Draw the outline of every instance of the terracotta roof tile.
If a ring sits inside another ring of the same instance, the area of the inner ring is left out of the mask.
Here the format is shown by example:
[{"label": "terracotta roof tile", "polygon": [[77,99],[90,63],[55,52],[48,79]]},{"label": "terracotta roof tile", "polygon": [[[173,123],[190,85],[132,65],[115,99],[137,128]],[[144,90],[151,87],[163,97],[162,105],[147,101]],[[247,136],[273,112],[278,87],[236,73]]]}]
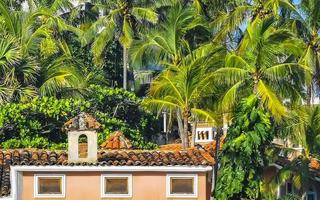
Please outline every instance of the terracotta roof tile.
[{"label": "terracotta roof tile", "polygon": [[168,145],[163,145],[159,146],[159,150],[164,151],[180,151],[182,149],[182,145],[180,144],[166,144]]},{"label": "terracotta roof tile", "polygon": [[311,169],[316,170],[320,170],[320,161],[314,158],[313,157],[310,161],[310,164],[309,165]]},{"label": "terracotta roof tile", "polygon": [[89,163],[85,162],[77,163],[68,162],[68,156],[66,152],[60,151],[32,150],[14,150],[0,151],[0,196],[9,196],[11,187],[10,184],[10,167],[13,165],[34,165],[39,166],[58,165],[81,166],[154,166],[188,166],[192,165],[197,166],[210,166],[214,164],[214,160],[209,153],[202,150],[190,149],[187,151],[155,151],[133,150],[102,150],[98,151],[98,161],[95,163]]},{"label": "terracotta roof tile", "polygon": [[130,141],[126,138],[122,132],[118,131],[117,131],[113,133],[106,139],[107,140],[100,145],[101,149],[131,149],[132,147],[132,145]]},{"label": "terracotta roof tile", "polygon": [[63,130],[67,131],[78,130],[96,130],[100,128],[101,126],[101,125],[95,118],[90,115],[86,113],[80,113],[79,115],[71,119],[64,124],[63,129]]}]

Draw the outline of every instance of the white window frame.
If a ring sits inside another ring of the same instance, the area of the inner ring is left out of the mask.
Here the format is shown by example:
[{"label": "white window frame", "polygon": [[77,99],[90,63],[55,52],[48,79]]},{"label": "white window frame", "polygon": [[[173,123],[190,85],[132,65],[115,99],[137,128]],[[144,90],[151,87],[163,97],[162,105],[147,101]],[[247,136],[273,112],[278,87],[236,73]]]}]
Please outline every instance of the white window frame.
[{"label": "white window frame", "polygon": [[[210,142],[214,141],[214,137],[215,131],[214,133],[214,128],[210,127],[205,127],[207,128],[196,128],[195,142]],[[198,133],[202,131],[209,131],[208,139],[198,139]]]},{"label": "white window frame", "polygon": [[[166,179],[166,197],[169,198],[198,198],[198,175],[196,174],[167,174]],[[194,193],[192,194],[172,194],[170,193],[171,183],[171,178],[193,178],[194,181],[193,182]]]},{"label": "white window frame", "polygon": [[[65,174],[35,174],[34,177],[34,198],[65,198],[66,188],[66,181]],[[60,194],[39,194],[39,190],[38,192],[39,186],[38,188],[39,182],[39,178],[61,178],[61,187],[62,193]]]},{"label": "white window frame", "polygon": [[[114,198],[131,198],[132,196],[132,174],[103,174],[102,173],[100,182],[101,190],[101,198],[111,197]],[[106,194],[105,191],[105,178],[127,178],[128,182],[128,194]]]}]

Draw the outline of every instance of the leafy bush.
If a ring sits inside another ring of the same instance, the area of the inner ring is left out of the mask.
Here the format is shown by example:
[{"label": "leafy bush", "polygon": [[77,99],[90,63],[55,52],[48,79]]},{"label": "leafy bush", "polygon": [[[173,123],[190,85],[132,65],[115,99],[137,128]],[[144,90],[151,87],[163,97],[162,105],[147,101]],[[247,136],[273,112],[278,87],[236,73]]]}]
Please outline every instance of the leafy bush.
[{"label": "leafy bush", "polygon": [[99,87],[101,86],[91,85],[90,88],[91,93],[89,95],[86,99],[91,103],[93,108],[98,111],[102,111],[100,113],[96,113],[99,119],[110,120],[110,118],[115,118],[120,120],[132,129],[140,131],[146,138],[150,138],[153,133],[159,133],[161,128],[159,123],[151,112],[148,112],[141,107],[142,100],[133,93],[119,88],[114,89]]},{"label": "leafy bush", "polygon": [[27,103],[10,103],[0,106],[0,140],[2,148],[50,148],[61,149],[66,148],[66,143],[67,135],[61,131],[61,128],[66,121],[71,118],[82,112],[86,112],[92,114],[102,125],[102,130],[99,134],[99,143],[102,143],[109,134],[116,130],[120,130],[124,132],[127,137],[132,140],[134,147],[139,148],[154,148],[155,144],[145,142],[145,137],[154,132],[151,124],[155,122],[153,116],[140,108],[140,99],[133,94],[129,92],[119,89],[102,88],[97,86],[90,86],[92,92],[84,99],[59,99],[45,97],[37,98]]},{"label": "leafy bush", "polygon": [[265,152],[266,148],[270,145],[273,138],[274,131],[271,125],[271,119],[270,114],[259,105],[259,99],[254,96],[250,96],[242,101],[236,111],[234,119],[228,133],[221,153],[220,166],[215,194],[216,199],[222,200],[233,199],[261,199],[260,187],[262,179],[262,175],[263,169],[267,164]]}]

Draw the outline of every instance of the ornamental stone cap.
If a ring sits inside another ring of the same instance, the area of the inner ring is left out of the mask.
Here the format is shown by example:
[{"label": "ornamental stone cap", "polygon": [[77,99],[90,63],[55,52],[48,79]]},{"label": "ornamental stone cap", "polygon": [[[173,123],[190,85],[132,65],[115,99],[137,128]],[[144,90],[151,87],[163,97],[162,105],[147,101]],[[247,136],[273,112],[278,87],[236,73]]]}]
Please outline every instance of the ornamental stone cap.
[{"label": "ornamental stone cap", "polygon": [[101,125],[95,118],[90,115],[86,113],[80,113],[80,114],[73,118],[67,121],[63,126],[63,130],[67,132],[71,131],[75,131],[80,130],[80,131],[91,130],[96,130],[100,129]]}]

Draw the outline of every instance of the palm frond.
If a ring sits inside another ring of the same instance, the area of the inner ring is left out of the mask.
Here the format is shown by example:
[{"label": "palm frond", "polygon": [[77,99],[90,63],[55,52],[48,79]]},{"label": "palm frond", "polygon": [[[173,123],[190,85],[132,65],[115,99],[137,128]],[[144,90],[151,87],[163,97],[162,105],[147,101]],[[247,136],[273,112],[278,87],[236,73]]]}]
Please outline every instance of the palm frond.
[{"label": "palm frond", "polygon": [[132,27],[128,19],[126,18],[124,18],[123,23],[122,30],[122,34],[120,38],[119,39],[120,43],[126,48],[129,48],[131,45],[133,40],[134,34]]},{"label": "palm frond", "polygon": [[92,45],[92,51],[94,55],[94,61],[99,64],[102,61],[101,58],[102,53],[109,41],[113,38],[114,34],[114,30],[116,26],[115,22],[113,21],[108,21],[105,27],[98,36],[97,36]]},{"label": "palm frond", "polygon": [[4,21],[9,32],[13,34],[16,33],[15,22],[14,18],[13,17],[10,13],[10,11],[8,7],[6,5],[2,0],[0,0],[0,12],[2,16],[3,18],[4,16]]},{"label": "palm frond", "polygon": [[226,93],[224,95],[221,103],[224,110],[227,111],[235,105],[237,101],[236,100],[240,97],[236,94],[239,94],[239,89],[242,85],[244,82],[245,81],[240,81],[236,83],[232,86],[232,87],[228,89]]},{"label": "palm frond", "polygon": [[263,81],[260,80],[257,85],[257,92],[263,103],[270,111],[275,118],[275,119],[279,121],[283,117],[287,115],[287,110],[278,98],[276,94],[266,85],[265,85]]},{"label": "palm frond", "polygon": [[248,78],[249,76],[248,70],[247,72],[246,70],[239,68],[231,67],[227,67],[225,68],[221,68],[217,70],[213,73],[213,77],[215,80],[215,82],[219,82],[228,85],[232,85]]},{"label": "palm frond", "polygon": [[150,22],[154,23],[154,24],[158,22],[158,14],[153,10],[149,8],[138,7],[134,7],[132,10],[132,14],[136,17],[135,18],[141,21],[145,20]]}]

